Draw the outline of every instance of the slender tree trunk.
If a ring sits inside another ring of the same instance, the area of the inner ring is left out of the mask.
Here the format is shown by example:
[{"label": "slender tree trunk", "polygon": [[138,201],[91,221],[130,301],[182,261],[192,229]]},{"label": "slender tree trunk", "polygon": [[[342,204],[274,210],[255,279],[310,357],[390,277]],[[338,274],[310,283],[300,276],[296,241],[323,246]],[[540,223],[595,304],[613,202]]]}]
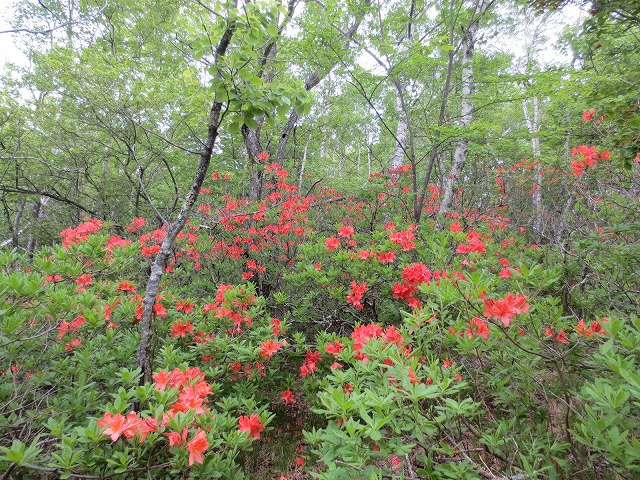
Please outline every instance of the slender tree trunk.
[{"label": "slender tree trunk", "polygon": [[[468,28],[464,32],[462,42],[462,80],[461,113],[460,126],[466,130],[471,124],[474,106],[472,97],[473,89],[473,57],[477,30],[479,26],[479,18],[492,6],[493,0],[477,0]],[[444,178],[444,189],[443,196],[438,213],[439,220],[449,212],[453,203],[454,191],[457,182],[463,171],[467,159],[468,137],[464,136],[458,140],[451,164],[451,168],[448,176]]]},{"label": "slender tree trunk", "polygon": [[[153,369],[152,343],[153,337],[153,307],[155,303],[166,264],[177,236],[184,226],[196,202],[210,164],[213,148],[218,135],[222,117],[222,110],[223,104],[216,96],[211,107],[208,123],[208,129],[207,138],[200,153],[200,160],[190,188],[184,199],[181,209],[175,221],[167,226],[167,233],[161,244],[161,248],[152,265],[143,301],[143,310],[141,324],[141,339],[138,354],[138,365],[142,371],[141,383],[151,382]],[[216,49],[215,60],[216,65],[220,57],[225,55],[229,45],[235,29],[235,24],[230,22]],[[235,9],[237,6],[237,0],[233,3]]]},{"label": "slender tree trunk", "polygon": [[324,126],[320,127],[321,137],[319,156],[321,160],[324,160],[326,156],[326,129]]},{"label": "slender tree trunk", "polygon": [[305,146],[303,152],[303,156],[301,162],[299,173],[298,184],[298,190],[301,190],[302,186],[303,177],[305,169],[307,156],[308,152],[308,149],[311,138],[311,134],[310,132],[305,143]]},{"label": "slender tree trunk", "polygon": [[[286,153],[286,147],[292,132],[297,123],[299,117],[295,110],[291,110],[287,122],[280,133],[275,160],[278,163],[283,164]],[[251,158],[250,200],[257,200],[261,198],[262,188],[264,180],[263,174],[254,158]],[[309,91],[316,87],[333,69],[339,63],[338,61],[320,70],[314,71],[305,81],[305,89]],[[350,44],[364,18],[364,14],[360,14],[353,22],[346,31],[340,33],[343,40],[342,48],[347,48]],[[247,147],[247,151],[251,149],[255,150],[256,145],[260,145],[260,131],[255,131],[243,125],[243,134]],[[264,68],[266,65],[266,60],[275,58],[275,51],[276,47],[273,43],[264,57],[265,61]],[[295,5],[295,1],[289,1],[288,16],[292,16]],[[268,84],[272,79],[268,77],[267,69],[265,68],[263,78]],[[363,7],[369,7],[372,0],[364,0]],[[321,157],[324,157],[324,136],[321,148]],[[250,135],[245,135],[245,130],[252,134]],[[262,151],[261,147],[255,156]],[[251,146],[247,142],[247,138],[251,142]],[[248,154],[251,156],[251,150]]]},{"label": "slender tree trunk", "polygon": [[533,229],[540,240],[543,236],[544,222],[544,216],[542,200],[542,192],[541,188],[543,173],[543,169],[541,161],[541,145],[539,136],[537,136],[540,130],[540,107],[538,97],[534,97],[532,100],[533,111],[531,116],[529,110],[526,100],[523,103],[523,110],[528,130],[533,136],[531,140],[535,172],[532,199],[534,215]]},{"label": "slender tree trunk", "polygon": [[397,93],[396,102],[396,111],[398,115],[398,122],[395,137],[395,144],[393,152],[388,162],[389,171],[397,168],[404,164],[407,144],[408,115],[403,100],[403,86],[398,82],[396,82]]},{"label": "slender tree trunk", "polygon": [[26,249],[29,256],[31,258],[37,246],[37,243],[34,234],[34,229],[38,224],[38,219],[42,217],[44,208],[50,199],[46,197],[40,197],[34,206],[32,214],[32,228],[29,229],[29,233],[27,241]]},{"label": "slender tree trunk", "polygon": [[286,149],[288,142],[290,136],[292,131],[297,123],[299,117],[295,111],[291,111],[287,122],[283,128],[281,132],[280,137],[278,144],[278,148],[275,161],[282,165],[286,155]]},{"label": "slender tree trunk", "polygon": [[450,34],[450,42],[451,49],[449,52],[448,61],[442,100],[440,106],[437,127],[434,136],[433,145],[429,154],[426,172],[420,190],[414,189],[414,206],[413,210],[414,220],[416,225],[420,223],[421,218],[426,196],[433,170],[433,167],[438,156],[439,148],[439,142],[441,134],[441,127],[444,125],[446,116],[446,109],[451,90],[451,82],[455,52],[453,41],[454,31],[454,24],[452,24]]},{"label": "slender tree trunk", "polygon": [[[460,125],[464,130],[471,125],[473,108],[473,101],[471,97],[473,90],[473,60],[475,25],[471,24],[464,35],[462,46],[463,53],[462,64],[462,83],[461,114]],[[468,137],[463,136],[457,142],[448,176],[444,178],[443,192],[443,196],[438,213],[438,217],[442,217],[449,212],[453,203],[454,192],[454,188],[463,170],[467,159]]]},{"label": "slender tree trunk", "polygon": [[258,156],[263,150],[260,138],[260,129],[251,129],[244,125],[243,124],[242,131],[244,141],[251,164],[249,201],[256,202],[262,198],[262,194],[264,181],[264,165],[261,165],[258,160]]},{"label": "slender tree trunk", "polygon": [[[21,231],[20,226],[22,216],[26,203],[26,198],[21,198],[18,203],[12,227],[11,228],[11,242],[12,248],[18,248],[19,244],[19,239]],[[11,220],[8,217],[7,220]]]}]

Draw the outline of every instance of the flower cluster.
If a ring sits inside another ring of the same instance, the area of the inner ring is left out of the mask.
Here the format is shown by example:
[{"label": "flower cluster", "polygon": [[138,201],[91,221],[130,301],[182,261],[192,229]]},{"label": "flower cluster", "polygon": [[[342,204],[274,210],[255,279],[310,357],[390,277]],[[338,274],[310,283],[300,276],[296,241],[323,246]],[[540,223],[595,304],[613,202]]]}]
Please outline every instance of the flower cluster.
[{"label": "flower cluster", "polygon": [[596,147],[583,145],[572,149],[571,154],[572,158],[571,167],[575,176],[582,176],[587,166],[588,167],[593,167],[598,160],[610,160],[610,153],[606,150],[598,152]]},{"label": "flower cluster", "polygon": [[358,310],[363,310],[363,305],[361,302],[363,294],[367,291],[367,282],[363,282],[363,283],[359,285],[354,281],[351,284],[351,293],[347,294],[346,300],[348,303],[352,303],[354,307]]},{"label": "flower cluster", "polygon": [[186,412],[193,409],[197,414],[201,414],[205,412],[206,397],[211,393],[211,388],[204,379],[205,374],[196,367],[184,370],[184,372],[177,368],[170,372],[161,371],[153,375],[153,379],[156,383],[156,389],[163,391],[168,387],[178,389],[178,401],[169,406],[169,414],[173,415],[178,412]]},{"label": "flower cluster", "polygon": [[587,122],[592,120],[596,113],[596,110],[594,109],[590,109],[592,110],[585,111],[582,113],[582,117],[583,121]]},{"label": "flower cluster", "polygon": [[474,336],[479,336],[487,340],[490,333],[490,330],[485,322],[479,317],[475,317],[467,324],[466,334],[468,338],[472,338]]},{"label": "flower cluster", "polygon": [[89,235],[97,233],[102,227],[101,221],[96,219],[92,219],[81,224],[74,228],[68,228],[59,233],[63,238],[62,244],[65,248],[75,244],[86,242]]},{"label": "flower cluster", "polygon": [[57,334],[57,338],[62,338],[66,333],[70,332],[74,333],[78,331],[79,327],[86,323],[85,319],[81,314],[71,322],[62,321],[57,328],[58,333]]},{"label": "flower cluster", "polygon": [[482,234],[478,232],[473,231],[469,231],[466,236],[466,244],[464,243],[459,244],[456,249],[456,253],[460,254],[473,252],[484,253],[486,252],[486,247],[485,243],[480,240]]},{"label": "flower cluster", "polygon": [[506,297],[497,300],[489,299],[484,299],[484,304],[485,308],[484,312],[484,316],[488,318],[494,317],[495,318],[502,321],[505,327],[509,326],[511,318],[522,313],[526,313],[529,309],[530,305],[526,304],[526,297],[520,294],[509,293]]},{"label": "flower cluster", "polygon": [[410,306],[420,308],[423,303],[414,297],[414,293],[417,292],[419,285],[424,284],[428,285],[432,277],[432,274],[428,267],[422,263],[415,263],[404,267],[402,274],[403,283],[395,283],[392,289],[393,294],[396,298],[406,300]]},{"label": "flower cluster", "polygon": [[203,313],[214,312],[216,318],[230,318],[233,322],[233,333],[242,333],[241,325],[244,321],[248,329],[251,326],[252,320],[245,312],[251,306],[255,304],[256,300],[255,296],[240,288],[236,288],[232,285],[225,284],[221,284],[218,288],[216,297],[213,304],[205,304],[203,308]]},{"label": "flower cluster", "polygon": [[326,239],[325,244],[326,248],[331,252],[332,252],[337,248],[341,247],[340,238],[330,237]]},{"label": "flower cluster", "polygon": [[416,247],[415,242],[416,237],[413,231],[415,228],[414,224],[410,224],[406,231],[401,231],[393,232],[389,234],[389,239],[395,244],[402,246],[403,251],[408,251]]},{"label": "flower cluster", "polygon": [[134,410],[126,416],[118,413],[113,415],[109,412],[105,412],[103,418],[97,421],[98,426],[102,428],[107,427],[102,433],[110,437],[113,442],[117,441],[120,436],[124,435],[127,439],[131,439],[137,435],[140,442],[144,441],[149,433],[157,431],[157,421],[152,418],[139,418]]},{"label": "flower cluster", "polygon": [[287,345],[286,339],[280,342],[276,342],[276,341],[272,339],[268,339],[261,343],[259,347],[260,349],[262,358],[270,358],[281,349],[282,345]]},{"label": "flower cluster", "polygon": [[355,233],[354,227],[350,225],[349,225],[341,227],[338,231],[338,236],[340,237],[347,238],[351,238]]},{"label": "flower cluster", "polygon": [[260,439],[260,433],[265,427],[260,418],[258,414],[253,414],[249,416],[240,416],[238,420],[239,431],[244,432],[249,432],[249,437],[251,438]]},{"label": "flower cluster", "polygon": [[309,349],[305,356],[305,362],[301,365],[300,370],[300,376],[306,376],[314,373],[317,369],[317,364],[320,360],[321,356],[319,350],[313,351]]},{"label": "flower cluster", "polygon": [[145,224],[146,223],[144,218],[140,217],[132,220],[132,222],[125,228],[130,232],[135,232],[141,229]]},{"label": "flower cluster", "polygon": [[[98,426],[105,429],[102,433],[110,437],[113,442],[117,441],[121,435],[128,439],[136,438],[139,442],[143,442],[151,432],[156,432],[161,428],[168,427],[170,419],[177,413],[191,410],[198,415],[205,413],[204,403],[212,388],[204,381],[205,374],[197,368],[189,368],[183,371],[177,368],[170,372],[161,371],[153,375],[156,390],[164,391],[167,387],[178,389],[178,400],[168,408],[168,412],[163,413],[163,418],[160,426],[157,419],[139,417],[135,410],[125,416],[118,413],[105,412],[103,418],[97,421]],[[189,454],[189,465],[196,463],[203,463],[203,453],[208,449],[209,445],[205,431],[198,427],[193,437],[187,442],[189,428],[185,427],[181,433],[173,431],[163,433],[168,440],[171,450],[176,446],[185,446]]]},{"label": "flower cluster", "polygon": [[358,351],[362,350],[364,346],[371,339],[380,337],[383,333],[383,329],[380,325],[374,324],[369,324],[367,325],[361,325],[355,328],[351,335],[354,342],[354,351]]}]

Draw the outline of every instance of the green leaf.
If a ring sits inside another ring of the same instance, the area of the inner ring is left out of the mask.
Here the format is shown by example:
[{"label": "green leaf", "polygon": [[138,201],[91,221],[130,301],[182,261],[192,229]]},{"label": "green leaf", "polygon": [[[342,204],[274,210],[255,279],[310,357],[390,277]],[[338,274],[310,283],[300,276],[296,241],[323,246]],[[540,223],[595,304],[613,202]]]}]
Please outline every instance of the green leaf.
[{"label": "green leaf", "polygon": [[246,113],[243,118],[245,125],[250,128],[253,129],[257,129],[259,125],[258,123],[250,113]]},{"label": "green leaf", "polygon": [[267,33],[272,37],[277,37],[278,35],[278,27],[274,24],[268,24],[266,28],[267,28]]}]

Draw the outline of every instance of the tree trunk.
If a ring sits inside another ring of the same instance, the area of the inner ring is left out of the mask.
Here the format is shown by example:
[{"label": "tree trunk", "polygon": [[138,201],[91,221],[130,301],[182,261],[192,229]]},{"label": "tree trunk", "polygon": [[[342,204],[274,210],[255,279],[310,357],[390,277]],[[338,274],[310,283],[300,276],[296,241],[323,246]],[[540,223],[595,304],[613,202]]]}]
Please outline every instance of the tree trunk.
[{"label": "tree trunk", "polygon": [[[286,148],[292,131],[296,125],[299,117],[295,110],[291,110],[287,122],[280,133],[275,160],[278,163],[283,164],[286,153]],[[263,173],[254,158],[250,158],[252,163],[250,182],[250,192],[249,199],[255,201],[261,198],[263,184],[264,180]],[[337,59],[334,63],[320,70],[314,71],[305,81],[304,88],[309,91],[316,87],[333,69],[338,63]],[[260,140],[260,129],[254,130],[245,126],[243,128],[243,134],[247,148],[251,157],[251,150],[255,151],[256,146],[260,147],[256,155],[262,151]],[[346,49],[352,41],[354,36],[363,20],[365,14],[360,14],[353,22],[346,31],[341,32],[341,36],[344,41],[341,47]],[[275,45],[271,45],[266,55],[264,56],[265,60],[275,58]],[[268,76],[266,68],[263,72],[263,78],[267,84],[272,80]],[[289,16],[293,15],[293,9],[296,2],[289,2]],[[364,0],[364,6],[369,7],[372,0]],[[324,157],[324,139],[321,149],[321,157]],[[246,130],[249,134],[244,134]]]},{"label": "tree trunk", "polygon": [[44,197],[40,197],[35,204],[32,214],[32,220],[31,222],[33,227],[29,229],[29,233],[26,248],[28,254],[30,258],[32,257],[37,245],[34,235],[34,229],[38,224],[38,219],[43,216],[43,210],[50,198]]},{"label": "tree trunk", "polygon": [[[460,125],[464,130],[471,125],[473,108],[473,101],[471,97],[473,90],[473,56],[476,24],[472,22],[464,36],[462,46],[463,53],[462,64],[462,81],[461,114]],[[448,177],[444,177],[443,196],[438,213],[440,219],[449,212],[453,203],[454,189],[456,182],[463,170],[467,159],[468,137],[462,136],[458,141],[455,149]]]},{"label": "tree trunk", "polygon": [[311,138],[311,133],[310,131],[303,151],[303,156],[301,162],[299,173],[298,184],[298,190],[301,190],[302,186],[303,177],[305,169],[308,150],[309,145]]},{"label": "tree trunk", "polygon": [[398,122],[395,137],[395,144],[393,152],[388,162],[389,171],[397,168],[404,164],[407,141],[408,115],[403,100],[403,86],[398,82],[396,82],[397,91],[396,104],[396,109],[398,116]]},{"label": "tree trunk", "polygon": [[[208,131],[207,138],[200,153],[200,160],[191,185],[176,220],[168,226],[166,235],[162,242],[160,251],[157,255],[152,266],[143,301],[143,310],[141,322],[141,339],[138,354],[138,365],[142,371],[141,383],[152,382],[153,360],[152,352],[153,328],[152,322],[154,306],[166,264],[177,236],[184,226],[196,202],[210,163],[214,144],[218,136],[222,115],[223,103],[219,101],[216,94],[211,108],[208,123]],[[225,55],[235,29],[235,22],[229,22],[227,29],[223,35],[216,49],[215,58],[215,64]],[[233,3],[235,9],[237,6],[237,0]]]},{"label": "tree trunk", "polygon": [[533,114],[529,115],[529,109],[526,100],[523,103],[523,108],[526,124],[529,131],[533,136],[531,140],[535,169],[532,201],[534,216],[533,228],[539,240],[543,237],[544,221],[544,215],[542,201],[542,192],[541,188],[543,173],[543,168],[541,162],[541,145],[539,136],[535,135],[540,132],[540,107],[538,97],[534,97],[532,101],[533,109]]},{"label": "tree trunk", "polygon": [[[26,198],[21,198],[18,203],[13,224],[11,228],[11,242],[12,248],[19,248],[19,239],[21,231],[20,226],[22,216],[26,203]],[[10,222],[10,217],[6,219]]]},{"label": "tree trunk", "polygon": [[[413,211],[414,221],[417,226],[420,223],[424,204],[435,162],[438,156],[439,148],[439,141],[441,134],[441,127],[444,125],[446,117],[446,109],[451,91],[451,82],[455,52],[453,41],[454,31],[455,24],[452,23],[450,34],[450,42],[451,50],[449,51],[446,75],[440,107],[437,128],[434,135],[433,145],[429,154],[427,168],[420,191],[414,187],[414,202]],[[414,179],[416,176],[414,171]]]},{"label": "tree trunk", "polygon": [[253,129],[249,128],[244,124],[241,129],[251,166],[250,179],[250,184],[249,201],[256,202],[262,198],[262,194],[264,181],[264,167],[258,160],[258,156],[263,150],[260,138],[260,129]]}]

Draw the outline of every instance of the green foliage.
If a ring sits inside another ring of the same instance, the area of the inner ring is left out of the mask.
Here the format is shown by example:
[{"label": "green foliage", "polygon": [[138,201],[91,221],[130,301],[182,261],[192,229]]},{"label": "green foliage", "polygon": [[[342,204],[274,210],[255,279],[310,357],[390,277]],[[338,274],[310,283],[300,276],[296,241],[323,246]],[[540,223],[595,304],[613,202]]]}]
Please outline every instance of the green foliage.
[{"label": "green foliage", "polygon": [[601,455],[608,461],[625,471],[634,472],[640,471],[640,462],[638,434],[640,426],[636,413],[640,405],[640,381],[638,359],[638,354],[640,343],[640,321],[635,315],[628,323],[615,318],[605,327],[612,337],[601,346],[591,362],[593,368],[600,372],[606,372],[606,376],[601,376],[583,386],[581,393],[585,406],[584,416],[576,425],[576,439],[587,447],[591,455]]}]

